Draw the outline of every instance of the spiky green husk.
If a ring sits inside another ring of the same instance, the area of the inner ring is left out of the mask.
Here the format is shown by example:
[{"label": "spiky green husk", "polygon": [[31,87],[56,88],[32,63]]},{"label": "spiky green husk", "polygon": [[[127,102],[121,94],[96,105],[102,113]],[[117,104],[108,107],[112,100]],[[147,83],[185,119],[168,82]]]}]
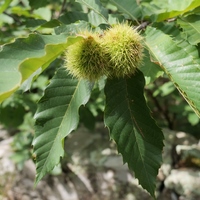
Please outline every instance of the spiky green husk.
[{"label": "spiky green husk", "polygon": [[112,78],[113,77],[122,78],[120,77],[125,77],[133,75],[141,63],[143,56],[143,52],[142,37],[138,34],[139,33],[127,24],[126,23],[124,24],[118,24],[111,28],[106,31],[105,31],[103,39],[103,46],[105,50],[106,55],[108,55],[110,59],[109,63],[109,67],[107,70],[108,76]]},{"label": "spiky green husk", "polygon": [[105,68],[108,63],[106,60],[103,50],[101,46],[101,40],[98,34],[96,33],[92,33],[88,31],[85,31],[78,34],[81,35],[85,38],[81,41],[77,42],[73,45],[69,46],[66,52],[66,66],[70,73],[77,78],[81,78],[86,79],[93,81],[97,80],[102,76],[106,74]]}]

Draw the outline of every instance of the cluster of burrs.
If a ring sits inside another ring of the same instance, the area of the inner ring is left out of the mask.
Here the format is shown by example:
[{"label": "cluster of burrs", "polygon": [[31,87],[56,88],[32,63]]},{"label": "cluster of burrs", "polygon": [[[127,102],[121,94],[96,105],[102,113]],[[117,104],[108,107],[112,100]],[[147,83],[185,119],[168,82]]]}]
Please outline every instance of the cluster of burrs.
[{"label": "cluster of burrs", "polygon": [[143,49],[142,38],[137,31],[130,26],[126,23],[122,24],[118,24],[106,30],[105,30],[103,34],[96,33],[89,31],[82,31],[77,34],[83,36],[83,39],[69,46],[66,51],[66,66],[70,73],[77,78],[81,78],[91,80],[89,81],[94,81],[105,75],[109,78],[120,78],[129,77],[133,75],[141,64],[143,56]]}]

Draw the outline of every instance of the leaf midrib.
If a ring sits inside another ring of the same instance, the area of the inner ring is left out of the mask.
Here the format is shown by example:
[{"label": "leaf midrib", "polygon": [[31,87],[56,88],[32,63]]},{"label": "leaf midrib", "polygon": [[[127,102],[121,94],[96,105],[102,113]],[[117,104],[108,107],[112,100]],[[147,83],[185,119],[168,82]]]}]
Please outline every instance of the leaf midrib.
[{"label": "leaf midrib", "polygon": [[[137,147],[138,148],[141,160],[142,160],[143,166],[145,170],[146,177],[148,177],[148,185],[151,185],[151,182],[148,175],[148,169],[147,171],[146,166],[141,152],[140,147],[138,144],[139,144],[137,136],[137,133],[135,133],[134,128],[133,126],[132,129],[132,133],[135,135]],[[130,101],[126,98],[127,103],[129,112],[132,120],[133,124],[135,124],[140,133],[143,139],[144,137],[144,135],[137,122],[131,111],[131,108]],[[126,81],[125,80],[125,84],[126,92],[128,95],[129,97],[128,86],[128,85]]]},{"label": "leaf midrib", "polygon": [[[79,87],[78,87],[81,81],[79,79],[79,81],[76,88],[74,94],[73,92],[72,97],[70,101],[70,102],[67,107],[67,111],[66,111],[64,116],[62,118],[60,125],[58,127],[59,127],[57,133],[57,134],[52,144],[52,146],[47,157],[43,166],[40,172],[40,175],[43,171],[43,169],[44,171],[47,164],[48,160],[48,159],[51,154],[51,152],[55,143],[59,137],[62,139],[64,138],[61,138],[60,131],[62,124],[68,112],[68,110],[72,103],[75,95]],[[57,127],[53,127],[56,128],[57,128]]]}]

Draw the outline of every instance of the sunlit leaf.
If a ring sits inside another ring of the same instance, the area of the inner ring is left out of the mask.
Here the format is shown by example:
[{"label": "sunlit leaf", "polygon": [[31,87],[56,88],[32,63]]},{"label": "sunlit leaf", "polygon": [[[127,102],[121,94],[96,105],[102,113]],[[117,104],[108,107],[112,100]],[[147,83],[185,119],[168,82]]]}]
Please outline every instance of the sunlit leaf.
[{"label": "sunlit leaf", "polygon": [[170,4],[168,0],[161,0],[163,1],[158,0],[154,0],[149,3],[142,3],[142,5],[143,9],[142,9],[144,16],[149,16],[154,21],[158,21],[158,22],[173,18],[188,12],[200,6],[200,1],[198,0],[182,0],[170,1]]},{"label": "sunlit leaf", "polygon": [[90,86],[88,82],[84,80],[78,80],[70,76],[65,68],[61,68],[55,75],[50,84],[46,89],[44,95],[38,104],[38,109],[35,115],[36,121],[36,130],[35,137],[33,143],[34,149],[34,153],[36,157],[36,169],[37,173],[36,178],[36,184],[40,181],[43,176],[49,172],[59,163],[60,159],[64,154],[63,143],[63,139],[72,131],[77,127],[79,120],[79,115],[78,111],[80,106],[86,104],[89,99],[91,90]]},{"label": "sunlit leaf", "polygon": [[146,44],[152,56],[152,60],[156,63],[161,66],[161,67],[166,73],[179,91],[193,109],[200,118],[200,66],[198,61],[197,63],[197,58],[194,57],[185,50],[180,47],[176,43],[172,38],[161,31],[154,28],[148,27],[146,34]]},{"label": "sunlit leaf", "polygon": [[12,1],[13,0],[5,0],[4,2],[0,7],[0,14],[4,12],[10,4]]},{"label": "sunlit leaf", "polygon": [[13,43],[4,46],[0,54],[0,64],[1,62],[0,69],[1,70],[0,77],[0,102],[1,102],[8,97],[21,86],[21,84],[40,68],[43,70],[55,59],[70,45],[75,42],[83,38],[79,37],[71,37],[73,36],[67,38],[66,35],[47,35],[31,34],[26,38],[22,38],[18,39]]}]

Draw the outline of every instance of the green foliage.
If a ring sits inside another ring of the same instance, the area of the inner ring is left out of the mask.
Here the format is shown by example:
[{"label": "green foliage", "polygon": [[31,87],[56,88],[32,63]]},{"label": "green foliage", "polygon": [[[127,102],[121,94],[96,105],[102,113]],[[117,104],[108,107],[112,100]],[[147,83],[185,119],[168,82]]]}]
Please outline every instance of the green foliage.
[{"label": "green foliage", "polygon": [[63,157],[64,153],[63,144],[62,144],[65,137],[71,132],[77,128],[79,119],[78,112],[80,106],[86,104],[89,99],[91,87],[87,81],[73,79],[64,68],[60,68],[57,72],[46,89],[44,95],[40,101],[39,101],[37,113],[35,114],[36,122],[36,129],[35,138],[33,143],[34,147],[34,152],[36,156],[37,163],[36,164],[37,172],[36,183],[48,172],[49,172],[59,163],[60,157]]},{"label": "green foliage", "polygon": [[18,169],[23,169],[24,162],[32,157],[32,150],[31,146],[34,134],[34,120],[31,111],[23,116],[24,118],[24,122],[19,126],[18,127],[18,134],[14,135],[14,139],[12,143],[12,148],[14,152],[15,153],[11,156],[12,160],[14,160],[17,165]]},{"label": "green foliage", "polygon": [[160,22],[165,20],[168,19],[182,15],[200,6],[200,2],[197,0],[177,0],[172,3],[169,3],[168,0],[161,1],[157,0],[153,0],[149,3],[145,3],[143,4],[144,8],[144,15],[147,17],[149,17],[154,21]]},{"label": "green foliage", "polygon": [[90,9],[94,11],[94,12],[98,14],[98,16],[105,20],[106,23],[107,21],[108,15],[108,11],[102,6],[99,0],[76,0],[76,2],[78,2],[86,6]]},{"label": "green foliage", "polygon": [[186,38],[191,45],[195,45],[199,43],[200,41],[200,16],[198,15],[190,15],[182,19],[178,19],[177,23],[181,26],[182,29],[183,27],[184,32],[183,32]]},{"label": "green foliage", "polygon": [[140,17],[141,17],[141,9],[139,5],[137,5],[137,1],[135,0],[119,1],[121,0],[110,0],[111,3],[116,6],[119,11],[123,13],[121,14],[128,15],[129,18],[130,16],[130,19],[137,21],[137,18]]},{"label": "green foliage", "polygon": [[194,110],[196,114],[200,117],[200,104],[199,100],[200,88],[200,66],[190,54],[186,51],[177,46],[175,42],[168,35],[164,34],[160,31],[153,28],[148,27],[146,34],[146,43],[153,58],[152,59],[160,65],[166,73],[182,95]]},{"label": "green foliage", "polygon": [[13,98],[10,98],[3,102],[0,109],[0,122],[5,125],[5,126],[9,128],[10,127],[16,127],[23,123],[23,116],[24,116],[26,112],[25,108],[23,104],[24,103],[23,100],[18,97],[18,95],[14,95]]},{"label": "green foliage", "polygon": [[[14,158],[20,163],[30,156],[31,148],[25,152],[21,149],[29,147],[33,137],[34,153],[37,171],[36,183],[59,163],[64,154],[63,144],[64,138],[77,128],[79,121],[85,124],[88,128],[92,129],[96,118],[102,119],[104,113],[104,121],[110,132],[111,138],[115,140],[118,150],[122,155],[124,161],[135,174],[143,188],[155,197],[156,176],[162,160],[163,137],[162,133],[151,116],[151,112],[146,104],[146,100],[153,111],[152,115],[156,118],[159,124],[173,129],[179,126],[180,122],[190,123],[191,127],[198,128],[200,112],[200,71],[199,47],[200,37],[199,12],[200,4],[199,0],[177,0],[170,3],[166,0],[144,0],[140,1],[132,0],[101,0],[34,1],[30,0],[16,1],[3,0],[0,4],[0,42],[1,46],[0,51],[0,122],[6,126],[17,128],[20,132],[14,143],[14,147],[19,154]],[[76,33],[84,29],[96,32],[101,36],[108,27],[127,21],[135,28],[143,38],[141,42],[145,47],[143,63],[140,64],[139,69],[136,73],[129,77],[121,79],[112,79],[105,76],[95,83],[82,79],[78,80],[68,74],[67,69],[62,67],[65,62],[63,54],[70,45],[75,45],[84,38]],[[32,123],[28,127],[24,126],[35,112],[35,134],[29,130],[33,130]],[[17,142],[24,137],[24,143]],[[41,95],[41,100],[36,104]],[[51,83],[46,87],[47,82]],[[46,72],[49,76],[44,76]]]},{"label": "green foliage", "polygon": [[4,9],[5,11],[9,5],[10,4],[12,0],[5,0],[5,2],[1,5],[0,10],[0,14],[3,13]]},{"label": "green foliage", "polygon": [[[2,49],[0,56],[1,68],[0,81],[1,79],[0,90],[0,103],[9,96],[20,87],[21,84],[25,81],[29,79],[33,79],[35,75],[36,75],[42,71],[66,49],[66,47],[82,38],[80,37],[69,37],[66,40],[66,35],[60,35],[56,36],[48,35],[31,34],[28,38],[18,39],[13,43],[9,44]],[[8,71],[7,66],[10,66]]]},{"label": "green foliage", "polygon": [[150,115],[150,112],[146,104],[143,91],[145,83],[143,75],[139,70],[135,75],[128,79],[114,80],[108,80],[105,89],[106,100],[105,115],[105,125],[109,128],[110,132],[111,138],[115,140],[117,144],[119,153],[121,153],[123,157],[124,163],[128,163],[129,168],[135,171],[135,175],[138,179],[143,188],[147,189],[152,196],[154,196],[155,184],[156,176],[162,160],[161,156],[161,152],[163,147],[163,136],[160,128],[159,129]]},{"label": "green foliage", "polygon": [[173,84],[166,76],[158,78],[156,81],[150,83],[146,88],[146,94],[148,102],[148,104],[152,109],[153,113],[152,113],[154,118],[157,119],[157,124],[158,122],[161,127],[167,127],[171,129],[172,130],[180,130],[180,129],[192,134],[195,137],[199,138],[199,119],[192,109],[187,103],[180,95],[180,94]]}]

